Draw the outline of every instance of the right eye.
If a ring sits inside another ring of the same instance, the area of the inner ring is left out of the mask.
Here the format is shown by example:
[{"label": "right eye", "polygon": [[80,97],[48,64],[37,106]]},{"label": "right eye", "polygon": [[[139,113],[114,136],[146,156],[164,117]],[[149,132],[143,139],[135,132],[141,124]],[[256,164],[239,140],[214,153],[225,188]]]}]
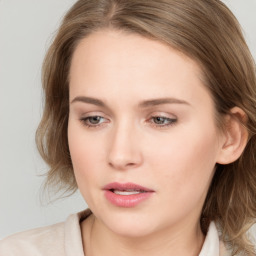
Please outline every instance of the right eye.
[{"label": "right eye", "polygon": [[87,116],[89,117],[81,118],[80,120],[83,124],[84,125],[87,127],[92,128],[96,128],[102,125],[102,123],[104,123],[105,118],[104,118],[100,116]]}]

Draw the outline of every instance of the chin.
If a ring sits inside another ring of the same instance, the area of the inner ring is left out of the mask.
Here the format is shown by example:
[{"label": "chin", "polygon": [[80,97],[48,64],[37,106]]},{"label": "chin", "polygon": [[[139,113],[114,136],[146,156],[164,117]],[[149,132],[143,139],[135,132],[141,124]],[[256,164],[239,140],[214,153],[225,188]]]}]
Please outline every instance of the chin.
[{"label": "chin", "polygon": [[[154,218],[147,213],[147,214],[143,213],[139,213],[135,211],[130,211],[126,209],[123,210],[118,213],[113,213],[103,214],[105,215],[100,218],[102,223],[110,230],[114,233],[120,236],[132,238],[132,237],[135,238],[144,237],[149,235],[156,231],[157,228],[154,226]],[[155,223],[156,227],[158,223]]]},{"label": "chin", "polygon": [[140,224],[140,225],[128,223],[126,225],[122,223],[121,225],[113,225],[108,228],[111,229],[112,232],[120,236],[128,238],[139,238],[146,237],[152,234],[153,233],[153,229],[147,223],[147,226],[143,225]]}]

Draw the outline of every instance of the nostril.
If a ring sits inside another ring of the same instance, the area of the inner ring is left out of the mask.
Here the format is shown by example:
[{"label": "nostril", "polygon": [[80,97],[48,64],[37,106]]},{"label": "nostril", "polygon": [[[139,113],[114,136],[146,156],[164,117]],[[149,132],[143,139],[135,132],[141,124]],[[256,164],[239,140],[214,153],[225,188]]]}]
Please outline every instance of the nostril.
[{"label": "nostril", "polygon": [[112,160],[113,161],[109,161],[109,165],[113,168],[120,170],[123,170],[134,167],[140,164],[138,163],[140,162],[135,162],[134,160],[134,162],[123,160],[122,161]]}]

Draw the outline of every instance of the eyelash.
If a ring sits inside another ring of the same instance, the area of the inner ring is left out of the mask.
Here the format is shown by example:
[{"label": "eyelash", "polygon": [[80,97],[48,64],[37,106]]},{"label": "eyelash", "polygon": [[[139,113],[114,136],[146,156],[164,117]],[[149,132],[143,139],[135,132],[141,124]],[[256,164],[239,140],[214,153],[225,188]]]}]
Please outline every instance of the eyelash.
[{"label": "eyelash", "polygon": [[[168,124],[160,125],[159,125],[153,122],[155,121],[150,121],[151,124],[155,127],[160,129],[175,125],[177,123],[177,119],[175,118],[170,118],[162,116],[151,116],[149,120],[155,119],[156,121],[156,118],[161,118],[165,121],[163,122],[167,121],[169,122]],[[96,116],[90,116],[83,118],[80,119],[80,120],[84,126],[86,126],[88,128],[95,128],[95,129],[103,125],[103,123],[95,124],[88,124],[88,120],[91,118],[103,118],[103,117],[95,115]]]}]

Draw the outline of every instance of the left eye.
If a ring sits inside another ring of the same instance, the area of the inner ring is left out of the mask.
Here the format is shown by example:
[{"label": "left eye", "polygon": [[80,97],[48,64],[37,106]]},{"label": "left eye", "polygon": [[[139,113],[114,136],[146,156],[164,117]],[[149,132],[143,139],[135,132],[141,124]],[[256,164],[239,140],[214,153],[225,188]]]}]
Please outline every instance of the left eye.
[{"label": "left eye", "polygon": [[154,116],[150,118],[152,119],[151,123],[152,121],[155,125],[160,126],[165,126],[174,125],[172,124],[176,123],[177,119],[173,118],[169,118],[160,116]]}]

